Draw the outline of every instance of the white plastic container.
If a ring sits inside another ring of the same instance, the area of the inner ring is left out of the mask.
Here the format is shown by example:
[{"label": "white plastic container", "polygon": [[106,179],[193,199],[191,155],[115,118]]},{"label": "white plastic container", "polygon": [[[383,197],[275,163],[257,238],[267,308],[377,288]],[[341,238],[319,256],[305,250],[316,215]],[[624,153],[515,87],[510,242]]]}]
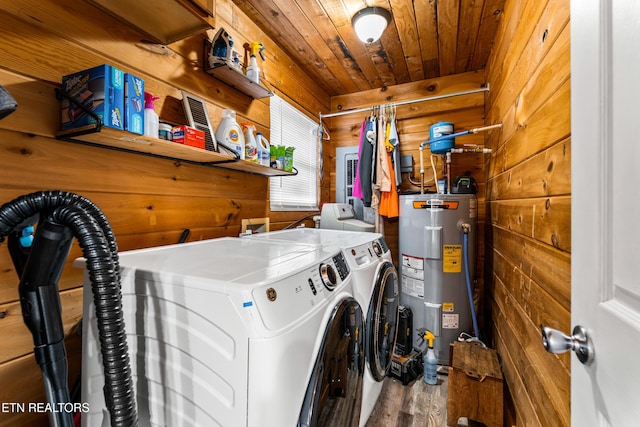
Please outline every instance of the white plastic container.
[{"label": "white plastic container", "polygon": [[258,150],[258,157],[259,159],[258,164],[265,166],[270,166],[270,146],[269,141],[265,138],[261,132],[256,132],[256,139]]},{"label": "white plastic container", "polygon": [[159,126],[159,138],[165,140],[172,141],[172,127],[170,124],[166,123],[160,123]]},{"label": "white plastic container", "polygon": [[222,113],[222,118],[216,129],[215,136],[216,140],[236,152],[241,159],[244,159],[245,153],[245,141],[240,127],[236,121],[236,114],[234,110],[226,109]]},{"label": "white plastic container", "polygon": [[145,93],[144,124],[144,135],[150,137],[159,138],[159,118],[158,114],[154,111],[154,101],[160,98],[146,92]]},{"label": "white plastic container", "polygon": [[260,82],[260,70],[255,55],[251,55],[250,57],[250,61],[249,65],[246,69],[246,77],[257,84],[261,83]]},{"label": "white plastic container", "polygon": [[259,163],[258,151],[258,147],[255,136],[255,126],[251,124],[244,123],[243,127],[245,131],[245,151],[244,158],[245,160],[254,163]]}]

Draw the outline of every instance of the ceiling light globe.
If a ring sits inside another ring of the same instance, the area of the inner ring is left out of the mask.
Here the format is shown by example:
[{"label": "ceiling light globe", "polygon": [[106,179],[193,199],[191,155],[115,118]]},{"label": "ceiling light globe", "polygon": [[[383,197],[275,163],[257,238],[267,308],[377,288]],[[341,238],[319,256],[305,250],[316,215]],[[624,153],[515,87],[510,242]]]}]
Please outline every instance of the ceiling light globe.
[{"label": "ceiling light globe", "polygon": [[372,43],[378,40],[386,28],[390,21],[391,15],[386,9],[374,7],[368,7],[361,10],[354,15],[352,19],[352,25],[359,39],[365,43]]}]

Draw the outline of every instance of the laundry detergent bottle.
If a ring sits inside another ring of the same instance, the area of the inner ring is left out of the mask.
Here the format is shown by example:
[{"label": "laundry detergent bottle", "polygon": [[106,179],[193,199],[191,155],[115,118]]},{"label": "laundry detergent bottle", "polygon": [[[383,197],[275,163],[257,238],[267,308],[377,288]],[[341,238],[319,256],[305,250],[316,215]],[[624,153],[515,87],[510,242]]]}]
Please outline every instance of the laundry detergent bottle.
[{"label": "laundry detergent bottle", "polygon": [[145,92],[144,95],[145,100],[144,117],[144,135],[150,137],[159,138],[159,117],[155,110],[154,102],[160,98],[155,96],[148,92]]},{"label": "laundry detergent bottle", "polygon": [[244,129],[245,139],[245,152],[244,159],[250,162],[254,163],[258,163],[259,160],[258,155],[258,147],[255,136],[255,126],[247,123],[243,123],[242,125]]},{"label": "laundry detergent bottle", "polygon": [[222,118],[215,133],[215,137],[217,141],[235,152],[243,160],[245,156],[245,143],[241,128],[236,121],[236,111],[229,109],[225,109],[222,113]]},{"label": "laundry detergent bottle", "polygon": [[261,132],[256,132],[256,139],[258,150],[259,164],[265,166],[270,166],[270,145],[268,140],[264,136]]}]

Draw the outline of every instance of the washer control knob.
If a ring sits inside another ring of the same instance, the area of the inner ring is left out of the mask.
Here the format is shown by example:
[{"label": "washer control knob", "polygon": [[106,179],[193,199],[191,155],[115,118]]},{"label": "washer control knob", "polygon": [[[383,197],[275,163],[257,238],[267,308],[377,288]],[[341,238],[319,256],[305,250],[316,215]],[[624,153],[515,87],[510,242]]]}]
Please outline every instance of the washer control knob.
[{"label": "washer control knob", "polygon": [[372,244],[373,246],[374,252],[378,257],[382,256],[383,252],[383,250],[379,242],[378,241],[374,241]]},{"label": "washer control knob", "polygon": [[323,284],[328,291],[333,291],[337,285],[337,274],[335,268],[330,264],[320,264],[320,276]]}]

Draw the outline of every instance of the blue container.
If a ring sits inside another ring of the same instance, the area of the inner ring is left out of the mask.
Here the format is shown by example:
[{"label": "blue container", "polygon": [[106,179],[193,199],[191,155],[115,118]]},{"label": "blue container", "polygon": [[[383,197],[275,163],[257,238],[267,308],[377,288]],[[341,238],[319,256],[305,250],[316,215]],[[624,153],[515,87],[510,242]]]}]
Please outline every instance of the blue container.
[{"label": "blue container", "polygon": [[124,130],[124,72],[115,67],[105,64],[90,69],[64,76],[62,80],[62,90],[75,99],[77,103],[85,107],[83,108],[65,98],[62,101],[62,115],[61,119],[62,130],[77,128],[96,123],[95,117],[87,114],[86,110],[93,112],[102,122],[104,126]]},{"label": "blue container", "polygon": [[[441,121],[436,123],[430,127],[430,142],[441,137],[453,134],[454,132],[454,123]],[[443,154],[455,147],[455,138],[447,138],[436,141],[430,144],[430,151],[434,154]]]},{"label": "blue container", "polygon": [[134,133],[142,135],[144,134],[144,80],[134,75],[125,72],[124,79],[124,95],[125,99],[124,106],[124,130]]}]

